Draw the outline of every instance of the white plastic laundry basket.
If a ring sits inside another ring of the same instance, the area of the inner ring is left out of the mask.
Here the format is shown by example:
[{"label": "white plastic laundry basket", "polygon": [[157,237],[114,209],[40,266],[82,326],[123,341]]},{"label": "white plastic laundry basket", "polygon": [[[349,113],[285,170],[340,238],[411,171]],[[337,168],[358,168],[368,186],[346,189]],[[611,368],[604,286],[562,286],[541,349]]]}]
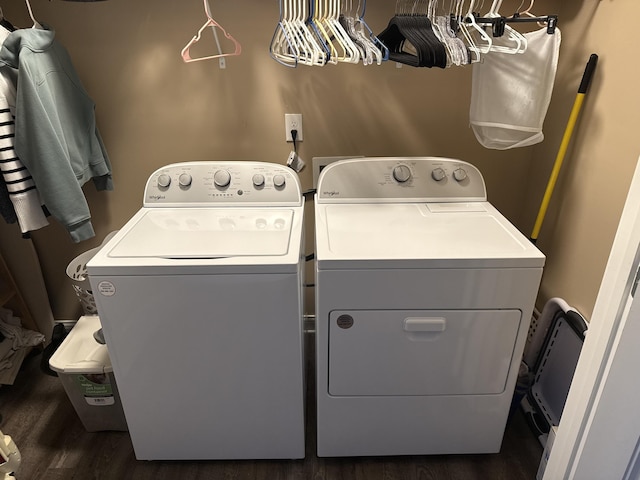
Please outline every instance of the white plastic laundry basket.
[{"label": "white plastic laundry basket", "polygon": [[74,258],[68,265],[66,269],[67,276],[71,279],[73,289],[78,297],[83,309],[84,315],[97,315],[97,309],[87,273],[87,263],[118,231],[114,231],[107,235],[100,246],[87,251]]}]

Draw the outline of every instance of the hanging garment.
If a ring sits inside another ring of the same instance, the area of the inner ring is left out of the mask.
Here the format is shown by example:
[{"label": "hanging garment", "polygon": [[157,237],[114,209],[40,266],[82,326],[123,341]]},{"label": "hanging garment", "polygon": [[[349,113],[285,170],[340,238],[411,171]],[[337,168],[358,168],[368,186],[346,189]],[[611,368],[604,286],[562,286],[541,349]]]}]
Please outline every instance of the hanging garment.
[{"label": "hanging garment", "polygon": [[17,217],[13,205],[10,200],[8,190],[3,178],[0,175],[0,214],[3,218],[7,224],[13,224],[17,222]]},{"label": "hanging garment", "polygon": [[[34,182],[27,169],[17,156],[14,148],[15,128],[14,120],[16,89],[15,85],[0,68],[0,168],[3,180],[7,188],[8,197],[11,202],[22,233],[26,233],[47,226],[48,222],[42,208],[42,204]],[[10,32],[3,27],[0,27],[0,44],[2,44]]]},{"label": "hanging garment", "polygon": [[[561,37],[560,29],[555,27],[555,33],[549,35],[546,28],[524,34],[527,40],[527,50],[520,54],[511,54],[494,52],[483,55],[483,61],[473,65],[473,75],[470,114],[470,123],[477,140],[487,148],[501,150],[532,145],[541,142],[544,138],[542,127],[550,101],[556,73]],[[501,39],[497,37],[494,41],[497,45]]]},{"label": "hanging garment", "polygon": [[96,126],[95,105],[83,87],[65,48],[54,39],[55,32],[46,26],[42,29],[33,28],[17,30],[9,34],[0,51],[0,65],[4,72],[17,79],[16,113],[15,120],[15,151],[33,177],[41,198],[53,216],[67,228],[73,241],[78,242],[94,236],[89,207],[80,186],[92,178],[98,190],[113,190],[111,168],[107,154]]}]

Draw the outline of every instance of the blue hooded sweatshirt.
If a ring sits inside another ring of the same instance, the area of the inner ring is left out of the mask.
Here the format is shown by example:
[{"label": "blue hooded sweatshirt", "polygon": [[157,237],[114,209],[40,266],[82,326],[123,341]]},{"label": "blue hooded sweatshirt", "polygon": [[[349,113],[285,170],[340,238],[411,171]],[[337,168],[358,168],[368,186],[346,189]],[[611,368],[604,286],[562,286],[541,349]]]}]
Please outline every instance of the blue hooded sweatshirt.
[{"label": "blue hooded sweatshirt", "polygon": [[11,32],[4,42],[0,51],[0,68],[11,75],[17,84],[15,115],[15,151],[31,174],[43,201],[52,216],[67,228],[73,241],[78,242],[94,236],[88,204],[81,188],[89,179],[93,179],[97,190],[113,190],[110,163],[104,146],[96,127],[95,105],[83,87],[65,48],[54,40],[55,32],[49,29],[28,28]]}]

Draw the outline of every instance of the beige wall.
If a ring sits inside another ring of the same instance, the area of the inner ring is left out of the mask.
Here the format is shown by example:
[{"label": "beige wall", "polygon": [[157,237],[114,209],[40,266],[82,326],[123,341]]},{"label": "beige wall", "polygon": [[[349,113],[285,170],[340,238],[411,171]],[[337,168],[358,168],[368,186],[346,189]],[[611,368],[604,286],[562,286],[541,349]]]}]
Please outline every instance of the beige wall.
[{"label": "beige wall", "polygon": [[[559,9],[563,36],[562,54],[552,102],[545,124],[546,141],[533,149],[528,195],[530,200],[541,198],[550,171],[587,61],[592,53],[599,54],[599,63],[578,123],[537,245],[548,257],[538,301],[540,307],[549,297],[560,296],[590,318],[634,169],[639,155],[638,130],[640,123],[640,95],[635,87],[640,65],[634,60],[637,49],[630,35],[622,26],[625,18],[635,18],[640,12],[640,3],[633,0],[564,1]],[[524,223],[531,226],[539,205],[531,200],[525,205]]]},{"label": "beige wall", "polygon": [[[98,123],[113,164],[115,191],[97,193],[90,183],[85,188],[97,234],[95,239],[75,245],[56,222],[33,235],[56,320],[76,318],[81,312],[65,273],[66,264],[78,254],[98,244],[109,231],[119,228],[141,205],[142,190],[149,173],[168,163],[192,160],[257,160],[284,163],[291,146],[284,142],[284,113],[303,113],[304,139],[299,152],[310,163],[313,156],[346,155],[439,155],[459,158],[478,165],[485,177],[490,200],[528,236],[590,47],[598,49],[602,60],[559,186],[538,244],[549,257],[539,304],[551,296],[562,296],[588,315],[591,311],[637,153],[631,139],[639,110],[632,105],[633,55],[631,42],[623,53],[618,35],[630,35],[628,29],[617,33],[610,26],[620,24],[612,9],[630,18],[640,10],[632,0],[600,2],[596,21],[588,22],[596,1],[566,1],[558,8],[552,0],[537,0],[536,13],[559,13],[563,39],[558,79],[545,129],[546,141],[539,146],[502,152],[485,149],[478,144],[468,126],[471,68],[430,69],[398,68],[392,63],[369,67],[350,65],[286,68],[269,58],[268,47],[278,18],[277,1],[241,0],[210,1],[215,19],[243,44],[243,55],[228,59],[225,71],[218,68],[217,60],[183,64],[179,52],[205,21],[201,1],[120,0],[92,3],[30,0],[37,18],[55,28],[59,42],[66,46],[87,89],[96,102]],[[396,4],[387,0],[368,0],[367,21],[376,33],[385,28]],[[19,27],[31,26],[24,2],[3,3],[4,15]],[[300,173],[304,189],[311,188],[311,167]],[[313,236],[308,228],[308,253],[313,249]]]}]

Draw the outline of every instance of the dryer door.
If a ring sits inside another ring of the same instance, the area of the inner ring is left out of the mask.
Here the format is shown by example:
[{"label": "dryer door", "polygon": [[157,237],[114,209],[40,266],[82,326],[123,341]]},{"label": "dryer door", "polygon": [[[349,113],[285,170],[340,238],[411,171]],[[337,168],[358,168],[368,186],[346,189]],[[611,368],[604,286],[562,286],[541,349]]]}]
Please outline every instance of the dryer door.
[{"label": "dryer door", "polygon": [[336,396],[459,395],[498,394],[504,392],[521,318],[520,310],[469,310],[359,311],[332,311],[329,320],[329,394]]}]

